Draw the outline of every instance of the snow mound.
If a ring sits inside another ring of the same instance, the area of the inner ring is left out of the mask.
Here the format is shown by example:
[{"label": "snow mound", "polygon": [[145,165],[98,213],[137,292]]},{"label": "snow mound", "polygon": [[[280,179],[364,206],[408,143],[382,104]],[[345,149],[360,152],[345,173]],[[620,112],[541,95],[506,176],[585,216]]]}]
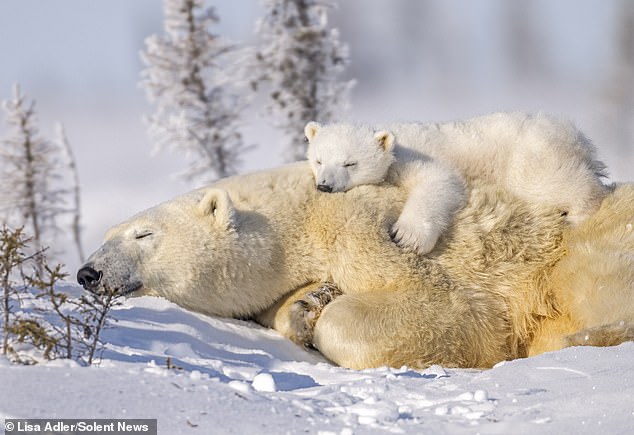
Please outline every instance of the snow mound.
[{"label": "snow mound", "polygon": [[29,367],[12,365],[0,357],[0,418],[157,418],[160,434],[243,433],[308,433],[333,434],[398,433],[625,433],[634,431],[634,376],[630,374],[634,353],[634,342],[610,348],[571,348],[526,359],[504,362],[489,370],[452,369],[434,366],[422,371],[386,368],[358,371],[343,369],[330,364],[318,354],[301,349],[273,331],[248,322],[210,317],[190,312],[160,298],[143,297],[128,300],[112,314],[118,321],[114,328],[104,331],[103,338],[107,345],[99,366],[83,367],[71,361],[60,360]]}]

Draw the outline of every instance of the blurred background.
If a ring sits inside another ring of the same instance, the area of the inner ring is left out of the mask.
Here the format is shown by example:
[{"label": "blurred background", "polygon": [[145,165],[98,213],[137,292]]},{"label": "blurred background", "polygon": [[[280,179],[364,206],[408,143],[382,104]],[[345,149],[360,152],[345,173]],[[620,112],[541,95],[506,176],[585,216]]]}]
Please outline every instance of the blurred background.
[{"label": "blurred background", "polygon": [[[612,181],[634,181],[634,2],[630,0],[514,0],[349,0],[333,3],[329,23],[340,30],[340,40],[349,45],[351,62],[345,76],[356,81],[346,119],[371,123],[412,120],[443,121],[508,110],[549,112],[572,120],[595,142],[601,159],[607,163]],[[63,122],[76,158],[81,182],[84,249],[89,253],[97,248],[106,229],[138,211],[197,186],[172,175],[183,169],[184,159],[168,152],[152,155],[153,147],[142,118],[154,112],[138,85],[142,65],[139,55],[147,36],[162,32],[162,2],[157,0],[61,1],[11,0],[0,2],[0,100],[10,99],[13,83],[20,83],[28,98],[36,100],[41,134],[52,136],[54,122]],[[254,108],[245,121],[244,137],[257,147],[244,157],[242,172],[273,167],[284,162],[281,137]],[[221,20],[215,32],[237,43],[250,44],[254,38],[254,24],[263,11],[259,0],[218,0],[206,2],[215,7]],[[70,248],[64,260],[72,274],[80,262]]]}]

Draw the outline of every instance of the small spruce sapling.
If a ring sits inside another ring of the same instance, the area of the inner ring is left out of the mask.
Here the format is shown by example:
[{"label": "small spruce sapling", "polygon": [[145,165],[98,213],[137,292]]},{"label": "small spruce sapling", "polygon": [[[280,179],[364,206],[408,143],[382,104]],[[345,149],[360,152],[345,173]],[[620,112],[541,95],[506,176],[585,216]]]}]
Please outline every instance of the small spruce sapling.
[{"label": "small spruce sapling", "polygon": [[[77,298],[57,289],[60,283],[67,275],[59,264],[53,267],[49,266],[42,250],[28,256],[29,244],[32,240],[26,237],[22,228],[13,230],[5,225],[0,230],[0,274],[3,345],[2,353],[16,362],[30,365],[38,361],[28,349],[39,349],[44,359],[71,358],[89,365],[100,359],[100,354],[105,349],[99,335],[113,322],[109,310],[122,303],[119,289],[106,289],[98,293],[83,294]],[[36,308],[24,310],[22,304],[24,299],[37,300],[38,304],[29,303]],[[17,349],[16,344],[22,345]]]},{"label": "small spruce sapling", "polygon": [[38,251],[28,256],[24,253],[31,239],[24,237],[22,227],[12,231],[5,223],[0,231],[0,277],[2,289],[2,302],[3,320],[2,324],[3,336],[2,354],[9,356],[15,361],[24,364],[34,364],[36,360],[15,348],[15,344],[29,344],[36,348],[43,350],[44,358],[50,358],[56,344],[54,338],[49,335],[45,324],[39,319],[20,313],[22,298],[29,296],[28,289],[28,284],[31,278],[26,272],[30,262],[39,267],[44,256],[43,251]]},{"label": "small spruce sapling", "polygon": [[23,228],[12,230],[5,225],[3,225],[0,231],[0,284],[2,287],[2,329],[3,333],[2,352],[5,356],[10,350],[10,335],[12,331],[12,326],[15,316],[14,312],[19,301],[18,296],[19,287],[15,281],[16,276],[23,279],[22,266],[26,259],[23,251],[27,244],[27,240],[22,237]]},{"label": "small spruce sapling", "polygon": [[58,357],[80,360],[89,365],[96,361],[104,347],[100,338],[102,331],[110,325],[113,320],[110,315],[110,310],[121,303],[122,298],[117,290],[106,289],[99,293],[93,293],[83,294],[77,298],[56,290],[56,284],[67,275],[61,271],[61,265],[51,268],[46,264],[44,278],[31,279],[31,285],[40,291],[38,296],[47,300],[50,304],[50,308],[56,315],[56,321],[52,322],[49,328],[50,334],[55,337],[55,347]]},{"label": "small spruce sapling", "polygon": [[97,358],[101,359],[101,353],[104,349],[103,343],[100,340],[100,336],[103,331],[111,325],[113,320],[110,314],[111,309],[122,304],[122,297],[119,289],[113,288],[105,288],[99,293],[89,293],[88,296],[82,295],[80,299],[80,311],[84,320],[83,331],[87,349],[86,353],[83,357],[87,364],[92,364]]}]

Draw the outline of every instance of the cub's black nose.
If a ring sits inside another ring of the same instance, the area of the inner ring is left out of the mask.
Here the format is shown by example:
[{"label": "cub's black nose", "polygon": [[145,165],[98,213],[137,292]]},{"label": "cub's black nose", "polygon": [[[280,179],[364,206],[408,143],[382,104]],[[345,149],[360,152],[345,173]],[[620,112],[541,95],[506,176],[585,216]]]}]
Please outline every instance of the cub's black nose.
[{"label": "cub's black nose", "polygon": [[102,272],[96,270],[89,266],[84,266],[78,271],[77,276],[77,280],[80,285],[86,290],[94,290],[98,286],[100,281],[102,277]]},{"label": "cub's black nose", "polygon": [[323,192],[330,193],[332,192],[332,187],[328,185],[324,184],[320,184],[316,186],[318,190]]}]

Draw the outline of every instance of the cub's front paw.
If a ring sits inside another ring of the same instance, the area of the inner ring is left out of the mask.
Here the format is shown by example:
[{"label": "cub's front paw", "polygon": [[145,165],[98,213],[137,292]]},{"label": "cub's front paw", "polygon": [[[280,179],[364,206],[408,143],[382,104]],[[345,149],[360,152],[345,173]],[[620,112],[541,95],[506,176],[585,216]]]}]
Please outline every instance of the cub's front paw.
[{"label": "cub's front paw", "polygon": [[390,231],[390,235],[396,244],[402,248],[412,250],[421,255],[429,253],[435,247],[441,232],[433,225],[426,222],[413,222],[407,219],[399,218]]},{"label": "cub's front paw", "polygon": [[324,307],[338,296],[342,294],[341,290],[332,283],[324,283],[316,290],[309,293],[303,298],[293,303],[290,310],[292,334],[290,338],[295,343],[309,348],[313,348],[313,334],[315,325],[321,314]]}]

